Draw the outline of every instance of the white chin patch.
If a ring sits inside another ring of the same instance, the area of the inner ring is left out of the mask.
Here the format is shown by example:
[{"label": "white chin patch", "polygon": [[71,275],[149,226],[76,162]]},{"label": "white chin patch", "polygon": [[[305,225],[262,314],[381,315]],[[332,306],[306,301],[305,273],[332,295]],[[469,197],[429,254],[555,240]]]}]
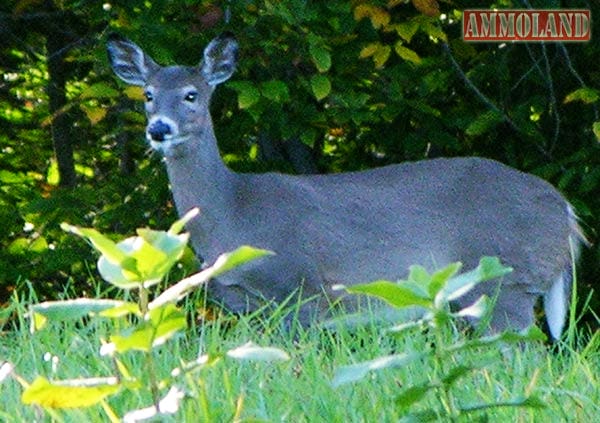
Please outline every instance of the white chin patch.
[{"label": "white chin patch", "polygon": [[163,155],[168,156],[173,154],[177,148],[179,146],[184,143],[185,139],[181,138],[170,138],[172,139],[167,139],[161,142],[152,140],[148,140],[152,149],[159,152]]}]

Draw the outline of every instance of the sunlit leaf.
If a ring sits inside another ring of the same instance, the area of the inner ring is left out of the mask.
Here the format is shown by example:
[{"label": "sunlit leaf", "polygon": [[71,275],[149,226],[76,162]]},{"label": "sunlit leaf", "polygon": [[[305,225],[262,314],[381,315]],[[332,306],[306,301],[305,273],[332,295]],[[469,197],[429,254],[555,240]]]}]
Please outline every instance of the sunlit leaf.
[{"label": "sunlit leaf", "polygon": [[377,42],[374,42],[369,44],[362,48],[359,54],[359,58],[363,59],[366,58],[373,56],[378,50],[381,46],[381,43]]},{"label": "sunlit leaf", "polygon": [[60,227],[64,230],[80,236],[88,240],[96,250],[97,250],[109,261],[122,267],[126,270],[131,272],[135,270],[135,265],[123,251],[111,240],[93,228],[85,228],[73,226],[63,222]]},{"label": "sunlit leaf", "polygon": [[391,19],[390,14],[384,9],[367,3],[363,3],[356,6],[354,10],[354,17],[357,22],[364,18],[370,18],[372,26],[376,29],[387,26]]},{"label": "sunlit leaf", "polygon": [[173,304],[166,304],[165,306],[153,309],[149,313],[146,319],[138,325],[126,329],[117,335],[110,336],[110,340],[117,352],[122,353],[130,350],[134,350],[148,352],[155,346],[161,345],[178,332],[187,326],[187,322],[185,314]]},{"label": "sunlit leaf", "polygon": [[584,103],[588,104],[596,102],[600,99],[600,92],[599,90],[587,87],[582,87],[570,93],[565,97],[564,102],[565,103],[576,101],[580,101]]},{"label": "sunlit leaf", "polygon": [[326,72],[330,69],[331,65],[331,56],[329,52],[326,48],[319,44],[315,43],[309,45],[309,52],[310,56],[318,71],[322,73]]},{"label": "sunlit leaf", "polygon": [[436,389],[436,386],[429,383],[424,383],[426,384],[412,386],[404,390],[401,394],[396,397],[395,401],[396,405],[403,408],[407,408],[419,401],[430,391]]},{"label": "sunlit leaf", "polygon": [[87,87],[81,92],[80,97],[81,99],[98,98],[115,98],[121,95],[119,91],[115,89],[110,85],[105,82],[99,82]]},{"label": "sunlit leaf", "polygon": [[229,83],[228,86],[234,89],[238,94],[238,107],[243,110],[249,108],[255,104],[260,100],[261,96],[260,90],[251,82],[247,81],[235,81]]},{"label": "sunlit leaf", "polygon": [[127,303],[122,301],[103,299],[96,299],[80,298],[71,300],[42,302],[31,306],[32,322],[32,331],[42,329],[45,324],[48,320],[57,321],[74,320],[91,315],[98,314],[106,310],[121,306]]},{"label": "sunlit leaf", "polygon": [[159,401],[158,406],[154,405],[128,412],[123,416],[123,423],[133,423],[150,419],[158,415],[173,414],[179,410],[181,402],[185,398],[185,393],[178,388],[173,386],[163,398]]},{"label": "sunlit leaf", "polygon": [[172,224],[168,231],[169,233],[174,235],[179,234],[187,223],[196,217],[200,214],[200,210],[197,207],[190,210],[182,217]]},{"label": "sunlit leaf", "polygon": [[122,303],[114,307],[109,308],[102,311],[97,314],[101,316],[109,318],[118,318],[126,316],[131,314],[136,315],[140,315],[140,309],[138,303],[126,302],[122,302]]},{"label": "sunlit leaf", "polygon": [[594,122],[592,126],[593,132],[596,138],[596,141],[600,142],[600,121],[596,121],[598,122]]},{"label": "sunlit leaf", "polygon": [[244,264],[248,262],[274,254],[273,252],[267,250],[259,249],[248,246],[242,246],[232,252],[223,254],[218,258],[213,266],[214,271],[213,273],[213,277],[217,277],[217,276]]},{"label": "sunlit leaf", "polygon": [[331,90],[331,83],[328,77],[324,75],[316,74],[311,79],[311,85],[312,91],[316,99],[319,101],[325,98],[330,94]]},{"label": "sunlit leaf", "polygon": [[397,308],[416,306],[431,307],[432,303],[431,299],[423,296],[411,286],[403,284],[382,280],[369,283],[353,285],[345,288],[349,293],[358,294],[363,294],[375,297],[386,302],[392,306]]},{"label": "sunlit leaf", "polygon": [[58,185],[60,181],[60,174],[58,168],[58,163],[56,159],[52,158],[50,160],[46,175],[46,182],[51,185],[55,186],[59,186]]},{"label": "sunlit leaf", "polygon": [[437,305],[455,300],[471,290],[477,284],[488,280],[500,277],[512,272],[512,268],[503,266],[498,258],[494,257],[483,257],[480,261],[478,267],[468,272],[463,273],[449,280],[442,290],[436,295],[435,301]]},{"label": "sunlit leaf", "polygon": [[89,407],[98,403],[108,396],[114,394],[119,391],[120,387],[116,378],[112,377],[108,378],[98,378],[67,380],[56,382],[51,382],[47,379],[43,377],[38,377],[31,385],[24,390],[21,398],[23,403],[29,405],[35,404],[44,407],[60,409],[69,408]]},{"label": "sunlit leaf", "polygon": [[152,346],[161,345],[173,336],[174,334],[187,327],[187,319],[185,313],[174,304],[168,304],[163,307],[157,308],[149,311],[148,315],[150,323],[155,330],[152,341]]},{"label": "sunlit leaf", "polygon": [[412,353],[408,354],[400,354],[384,356],[368,361],[341,367],[335,370],[332,386],[337,387],[349,383],[355,382],[362,379],[371,372],[396,367],[404,366],[414,361],[422,358],[425,355],[421,353]]},{"label": "sunlit leaf", "polygon": [[391,52],[391,47],[387,45],[382,45],[373,55],[372,57],[375,65],[378,69],[382,68],[388,60],[390,56]]},{"label": "sunlit leaf", "polygon": [[264,97],[270,100],[274,101],[278,103],[283,103],[289,101],[290,97],[288,86],[283,81],[277,80],[270,80],[272,81],[267,81],[261,84],[261,92]]},{"label": "sunlit leaf", "polygon": [[409,20],[398,24],[394,26],[394,28],[399,36],[408,43],[410,43],[412,39],[417,32],[419,28],[419,23],[413,20]]},{"label": "sunlit leaf", "polygon": [[80,104],[80,108],[85,114],[89,121],[94,125],[101,121],[107,116],[108,110],[107,108],[97,105],[91,106],[87,104],[84,103]]},{"label": "sunlit leaf", "polygon": [[482,296],[474,303],[472,305],[462,309],[457,312],[457,316],[465,317],[482,318],[488,311],[492,304],[490,300],[487,296]]},{"label": "sunlit leaf", "polygon": [[501,113],[493,110],[489,110],[485,112],[478,115],[476,119],[471,122],[465,131],[467,135],[474,136],[479,136],[484,134],[494,129],[496,126],[504,121],[504,118]]},{"label": "sunlit leaf", "polygon": [[446,284],[450,279],[458,273],[462,266],[461,262],[456,262],[450,264],[444,268],[434,272],[430,279],[427,289],[430,297],[434,298],[438,293]]},{"label": "sunlit leaf", "polygon": [[416,52],[404,46],[403,46],[401,42],[399,42],[395,44],[395,50],[398,55],[404,60],[411,62],[415,64],[419,64],[421,63],[421,59]]},{"label": "sunlit leaf", "polygon": [[251,342],[249,342],[241,346],[228,351],[226,356],[240,360],[259,361],[286,361],[290,359],[289,355],[284,351],[280,349],[272,347],[261,347]]},{"label": "sunlit leaf", "polygon": [[131,85],[126,87],[123,90],[123,94],[128,98],[132,100],[140,101],[144,101],[145,100],[144,91],[143,87],[135,86]]},{"label": "sunlit leaf", "polygon": [[439,16],[440,12],[439,4],[437,0],[412,0],[414,7],[420,12],[428,16],[435,17]]}]

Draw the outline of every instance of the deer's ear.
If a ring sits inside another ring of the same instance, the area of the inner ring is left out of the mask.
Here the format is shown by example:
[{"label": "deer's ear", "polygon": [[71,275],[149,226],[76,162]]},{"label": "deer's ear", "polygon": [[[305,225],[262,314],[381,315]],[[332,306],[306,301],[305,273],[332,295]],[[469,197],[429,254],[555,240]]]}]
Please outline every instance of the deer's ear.
[{"label": "deer's ear", "polygon": [[124,81],[130,84],[140,86],[144,86],[150,74],[158,70],[159,66],[147,55],[143,51],[140,47],[131,41],[118,35],[114,34],[109,37],[107,44],[107,50],[111,66],[116,75]]},{"label": "deer's ear", "polygon": [[219,84],[229,79],[235,70],[237,62],[238,44],[232,33],[225,33],[211,41],[205,49],[203,59],[200,65],[201,72],[207,83],[212,86]]}]

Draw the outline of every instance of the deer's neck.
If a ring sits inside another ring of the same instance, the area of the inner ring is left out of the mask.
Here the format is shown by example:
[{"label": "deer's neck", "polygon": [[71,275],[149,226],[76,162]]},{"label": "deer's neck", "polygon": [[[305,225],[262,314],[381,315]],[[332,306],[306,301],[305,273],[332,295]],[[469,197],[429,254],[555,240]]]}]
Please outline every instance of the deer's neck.
[{"label": "deer's neck", "polygon": [[171,153],[165,156],[166,165],[173,196],[180,217],[194,206],[200,208],[200,214],[187,225],[187,229],[192,233],[192,239],[196,253],[200,255],[206,260],[214,260],[218,254],[226,252],[228,239],[227,232],[230,225],[233,198],[238,175],[228,169],[221,158],[212,126],[205,127],[195,137],[175,147]]}]

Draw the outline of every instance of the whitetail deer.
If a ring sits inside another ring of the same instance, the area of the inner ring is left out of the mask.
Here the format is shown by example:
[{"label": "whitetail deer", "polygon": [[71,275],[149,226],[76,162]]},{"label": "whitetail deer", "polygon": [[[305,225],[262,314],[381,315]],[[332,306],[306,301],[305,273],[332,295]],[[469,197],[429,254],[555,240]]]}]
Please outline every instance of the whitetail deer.
[{"label": "whitetail deer", "polygon": [[[435,159],[388,166],[366,171],[327,175],[295,176],[277,173],[243,174],[232,172],[221,160],[209,110],[211,96],[216,86],[230,78],[236,66],[237,44],[231,35],[223,35],[210,42],[198,67],[160,66],[131,41],[115,36],[108,41],[109,58],[114,72],[127,83],[144,87],[147,122],[146,136],[151,146],[163,154],[175,203],[180,215],[194,207],[200,207],[201,215],[187,225],[195,251],[210,264],[220,254],[246,244],[274,251],[276,255],[259,260],[225,275],[209,285],[209,293],[229,310],[240,312],[254,310],[266,301],[282,302],[296,291],[306,297],[336,298],[330,288],[336,284],[350,285],[377,279],[395,280],[405,276],[409,265],[420,264],[430,269],[460,260],[467,268],[475,266],[481,256],[497,256],[515,270],[500,281],[487,281],[458,301],[460,306],[467,306],[484,293],[497,299],[490,329],[497,331],[506,328],[523,329],[533,323],[535,302],[542,296],[551,335],[559,339],[564,324],[571,284],[571,253],[578,242],[577,222],[569,203],[547,182],[488,159],[476,158]],[[308,322],[325,312],[327,301],[308,301],[300,310],[301,321]]]}]

